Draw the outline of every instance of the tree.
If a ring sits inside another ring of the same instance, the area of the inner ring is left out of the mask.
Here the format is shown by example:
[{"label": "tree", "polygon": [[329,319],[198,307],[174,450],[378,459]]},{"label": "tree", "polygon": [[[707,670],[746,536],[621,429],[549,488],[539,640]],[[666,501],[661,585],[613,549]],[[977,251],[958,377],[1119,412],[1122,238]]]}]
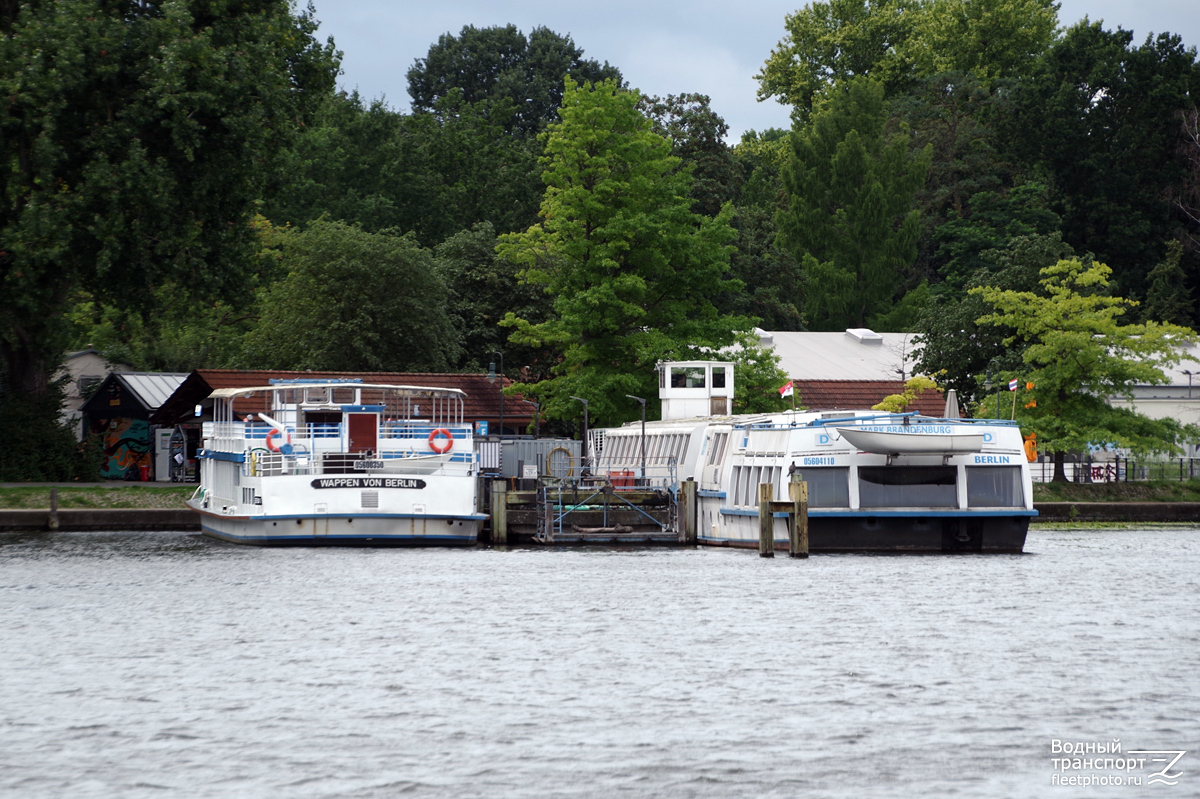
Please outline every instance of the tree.
[{"label": "tree", "polygon": [[603,423],[618,423],[635,417],[638,406],[626,394],[657,400],[656,364],[661,361],[708,357],[750,329],[749,320],[719,316],[711,298],[733,287],[727,277],[732,236],[729,208],[711,219],[691,211],[691,177],[670,152],[672,144],[652,131],[649,121],[637,110],[638,94],[621,90],[615,81],[579,86],[567,80],[560,121],[547,129],[543,179],[547,187],[541,206],[542,221],[524,232],[502,236],[498,253],[522,267],[523,280],[543,288],[553,301],[553,316],[540,323],[509,314],[505,321],[515,343],[553,348],[560,356],[545,379],[529,380],[517,387],[524,395],[538,397],[548,418],[572,419],[577,409],[571,395],[589,398],[592,417]]},{"label": "tree", "polygon": [[780,366],[780,358],[774,349],[762,347],[757,337],[751,332],[740,337],[739,344],[733,355],[735,374],[734,412],[741,414],[774,413],[791,409],[793,405],[791,398],[780,397],[779,389],[790,379]]},{"label": "tree", "polygon": [[737,190],[738,172],[731,150],[723,141],[729,126],[710,106],[708,96],[689,93],[663,99],[652,96],[642,96],[639,108],[651,121],[657,133],[672,141],[672,154],[680,158],[683,167],[691,170],[693,181],[692,195],[695,200],[694,211],[714,217],[719,213],[726,202],[732,200]]},{"label": "tree", "polygon": [[733,276],[744,285],[742,291],[725,293],[716,299],[718,308],[724,313],[755,317],[760,326],[770,330],[803,330],[805,325],[803,316],[805,280],[793,256],[779,241],[776,216],[787,204],[781,173],[790,151],[787,130],[772,129],[760,133],[749,131],[732,151],[734,163],[740,173],[736,183],[738,191],[734,198],[735,212],[733,223],[738,235],[731,263]]},{"label": "tree", "polygon": [[[990,370],[1016,372],[1022,363],[1020,359],[1026,342],[1010,328],[1002,325],[982,325],[975,321],[990,309],[979,295],[961,291],[931,294],[914,329],[919,352],[916,367],[919,372],[935,376],[942,386],[955,389],[962,402],[970,404],[978,399],[982,388],[978,376]],[[1040,270],[1074,254],[1058,233],[1046,235],[1021,237],[1007,241],[1003,248],[980,252],[980,266],[965,283],[966,289],[988,286],[1005,290],[1032,292],[1038,290]],[[1015,336],[1008,344],[1003,343],[1009,336]]]},{"label": "tree", "polygon": [[927,76],[950,71],[968,73],[987,84],[1001,77],[1018,77],[1029,73],[1038,58],[1053,43],[1058,23],[1057,11],[1059,4],[1053,0],[934,0],[920,5],[914,35],[904,44],[904,53],[912,61],[916,75]]},{"label": "tree", "polygon": [[901,282],[902,274],[915,258],[920,215],[913,207],[914,195],[925,179],[930,160],[930,148],[911,154],[906,130],[889,137],[885,133],[886,113],[881,82],[859,77],[835,92],[807,127],[792,133],[793,160],[784,168],[784,183],[791,200],[790,208],[778,215],[781,239],[793,252],[808,281],[807,317],[814,329],[834,330],[863,325],[869,316],[887,310]]},{"label": "tree", "polygon": [[537,140],[505,132],[516,111],[508,100],[473,105],[465,102],[457,88],[437,101],[436,113],[399,114],[377,101],[365,107],[357,95],[330,97],[316,120],[285,155],[289,167],[284,177],[266,196],[262,213],[277,224],[301,225],[324,216],[360,225],[371,233],[394,227],[413,232],[423,246],[432,246],[461,230],[487,220],[501,231],[522,230],[535,220],[541,189],[536,167],[540,149]]},{"label": "tree", "polygon": [[498,256],[496,250],[499,241],[493,225],[483,221],[470,229],[461,231],[438,245],[434,251],[435,265],[450,291],[449,315],[453,326],[461,334],[462,352],[457,367],[477,370],[492,361],[492,353],[501,351],[506,369],[551,362],[553,355],[545,349],[507,344],[508,332],[500,324],[508,312],[532,322],[544,322],[550,311],[550,301],[539,287],[521,281],[517,265]]},{"label": "tree", "polygon": [[246,339],[244,361],[249,368],[304,370],[377,371],[445,371],[459,356],[458,332],[451,326],[447,312],[448,292],[430,254],[410,238],[391,231],[370,234],[356,226],[319,220],[298,231],[284,231],[279,249],[288,277],[268,288],[262,299],[261,323]]},{"label": "tree", "polygon": [[982,325],[1002,325],[1015,331],[1004,342],[1029,341],[1022,356],[1025,368],[1013,377],[1034,383],[1031,407],[1022,407],[1021,426],[1036,434],[1039,445],[1054,452],[1054,481],[1065,481],[1064,453],[1094,445],[1113,445],[1139,452],[1176,451],[1183,436],[1200,430],[1186,428],[1174,419],[1151,419],[1130,409],[1110,406],[1106,400],[1119,397],[1132,401],[1134,385],[1159,385],[1169,382],[1162,369],[1179,363],[1182,347],[1196,342],[1196,333],[1178,325],[1154,322],[1122,326],[1119,319],[1134,302],[1108,295],[1110,269],[1105,264],[1071,259],[1041,269],[1043,294],[984,286],[970,290],[994,309],[977,320]]},{"label": "tree", "polygon": [[905,380],[903,393],[888,395],[871,409],[894,413],[903,413],[918,397],[927,391],[938,391],[937,382],[925,375],[918,375]]},{"label": "tree", "polygon": [[474,104],[507,100],[516,111],[508,130],[524,135],[537,133],[553,120],[562,100],[564,75],[581,82],[622,81],[619,69],[585,58],[570,36],[563,36],[543,27],[534,28],[528,38],[512,24],[501,27],[478,28],[466,25],[457,37],[447,32],[431,47],[424,59],[417,59],[407,75],[413,112],[438,113],[440,101],[458,89],[463,102]]},{"label": "tree", "polygon": [[317,98],[332,89],[338,60],[331,43],[322,46],[312,37],[317,25],[309,13],[294,15],[284,0],[238,4],[198,2],[96,4],[90,0],[5,4],[0,17],[0,96],[7,98],[0,124],[0,242],[0,342],[5,384],[3,403],[27,400],[41,408],[71,329],[66,315],[78,290],[116,308],[138,308],[152,321],[157,289],[170,282],[196,299],[218,297],[237,302],[248,296],[245,264],[252,256],[251,213],[277,152],[284,147]]},{"label": "tree", "polygon": [[1166,260],[1154,268],[1148,275],[1149,289],[1143,311],[1143,315],[1145,319],[1176,324],[1186,326],[1191,324],[1193,313],[1193,302],[1186,285],[1186,276],[1180,265],[1184,247],[1177,241],[1172,241],[1168,244]]},{"label": "tree", "polygon": [[828,0],[817,0],[785,18],[788,35],[779,43],[758,75],[760,101],[772,97],[793,106],[797,121],[805,122],[831,88],[854,78],[869,76],[883,84],[888,97],[908,89],[914,82],[945,72],[970,73],[974,79],[988,86],[999,77],[1015,77],[1025,74],[1053,40],[1057,24],[1057,4],[1048,0]]},{"label": "tree", "polygon": [[1061,216],[1064,240],[1078,252],[1091,252],[1101,261],[1114,265],[1117,288],[1128,297],[1142,298],[1147,290],[1147,274],[1165,257],[1165,243],[1175,236],[1177,207],[1170,200],[1187,182],[1183,116],[1195,106],[1200,87],[1200,65],[1195,64],[1195,48],[1185,48],[1178,36],[1164,33],[1133,48],[1133,34],[1124,30],[1106,31],[1086,19],[1073,27],[1044,55],[1034,76],[1022,83],[1002,127],[1012,155],[1040,170],[1048,179],[1052,192],[1050,208]]},{"label": "tree", "polygon": [[856,77],[871,76],[890,89],[908,80],[909,69],[901,52],[903,44],[912,33],[916,0],[815,0],[785,18],[786,36],[772,53],[756,78],[759,82],[758,99],[763,100],[774,97],[794,107],[793,115],[802,123],[818,104],[818,99],[833,86]]}]

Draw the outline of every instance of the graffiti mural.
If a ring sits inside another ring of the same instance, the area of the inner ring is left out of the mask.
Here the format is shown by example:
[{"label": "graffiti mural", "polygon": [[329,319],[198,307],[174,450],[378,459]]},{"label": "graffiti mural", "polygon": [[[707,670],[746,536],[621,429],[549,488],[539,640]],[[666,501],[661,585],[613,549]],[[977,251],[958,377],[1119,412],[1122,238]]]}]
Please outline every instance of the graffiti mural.
[{"label": "graffiti mural", "polygon": [[95,424],[100,428],[96,430],[103,438],[103,458],[101,473],[103,479],[135,481],[141,479],[142,467],[149,469],[151,462],[150,446],[151,442],[149,422],[144,419],[116,418],[96,420]]}]

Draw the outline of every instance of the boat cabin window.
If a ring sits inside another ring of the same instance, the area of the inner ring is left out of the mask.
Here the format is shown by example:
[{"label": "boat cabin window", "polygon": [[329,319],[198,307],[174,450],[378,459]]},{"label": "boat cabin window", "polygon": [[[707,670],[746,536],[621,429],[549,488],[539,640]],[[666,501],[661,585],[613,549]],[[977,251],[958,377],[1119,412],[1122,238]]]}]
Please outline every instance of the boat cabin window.
[{"label": "boat cabin window", "polygon": [[849,508],[849,467],[823,467],[799,470],[793,477],[794,480],[808,482],[808,504],[810,508]]},{"label": "boat cabin window", "polygon": [[314,438],[337,438],[340,434],[340,425],[342,421],[342,413],[338,411],[306,411],[303,415],[303,422],[307,427],[307,436]]},{"label": "boat cabin window", "polygon": [[860,508],[915,507],[957,507],[956,482],[957,466],[860,466],[858,470],[859,480]]},{"label": "boat cabin window", "polygon": [[729,431],[722,431],[714,434],[711,444],[707,463],[711,466],[722,462],[729,435]]},{"label": "boat cabin window", "polygon": [[705,371],[704,367],[671,367],[671,388],[704,388],[706,383],[705,378]]},{"label": "boat cabin window", "polygon": [[712,369],[712,388],[726,388],[725,366],[714,366]]},{"label": "boat cabin window", "polygon": [[967,480],[968,507],[1025,507],[1020,466],[988,466],[966,468]]}]

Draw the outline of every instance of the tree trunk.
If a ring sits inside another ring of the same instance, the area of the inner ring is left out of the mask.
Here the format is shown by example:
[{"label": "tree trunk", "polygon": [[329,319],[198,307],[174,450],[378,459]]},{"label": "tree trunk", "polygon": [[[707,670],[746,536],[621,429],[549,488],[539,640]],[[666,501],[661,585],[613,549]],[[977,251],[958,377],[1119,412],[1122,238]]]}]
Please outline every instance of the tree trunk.
[{"label": "tree trunk", "polygon": [[1065,452],[1061,451],[1056,451],[1053,453],[1054,465],[1052,481],[1056,483],[1063,482],[1068,482],[1065,472]]}]

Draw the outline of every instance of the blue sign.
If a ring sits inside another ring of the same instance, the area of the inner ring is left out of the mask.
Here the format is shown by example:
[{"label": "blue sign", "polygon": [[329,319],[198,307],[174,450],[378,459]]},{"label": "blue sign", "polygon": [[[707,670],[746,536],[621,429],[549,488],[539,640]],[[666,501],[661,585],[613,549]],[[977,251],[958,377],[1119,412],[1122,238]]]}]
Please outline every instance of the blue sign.
[{"label": "blue sign", "polygon": [[475,421],[475,434],[478,436],[488,436],[488,421],[484,420]]}]

